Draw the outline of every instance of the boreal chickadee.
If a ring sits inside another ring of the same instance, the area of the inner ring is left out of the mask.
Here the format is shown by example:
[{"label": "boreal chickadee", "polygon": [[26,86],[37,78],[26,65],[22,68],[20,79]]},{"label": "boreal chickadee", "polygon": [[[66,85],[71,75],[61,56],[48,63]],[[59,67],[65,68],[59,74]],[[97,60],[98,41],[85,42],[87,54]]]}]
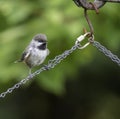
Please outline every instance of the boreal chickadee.
[{"label": "boreal chickadee", "polygon": [[49,50],[47,48],[47,38],[45,34],[39,34],[35,35],[30,43],[26,48],[21,56],[21,58],[16,62],[25,62],[30,69],[29,73],[31,76],[31,70],[34,66],[38,66],[43,63],[49,53]]}]

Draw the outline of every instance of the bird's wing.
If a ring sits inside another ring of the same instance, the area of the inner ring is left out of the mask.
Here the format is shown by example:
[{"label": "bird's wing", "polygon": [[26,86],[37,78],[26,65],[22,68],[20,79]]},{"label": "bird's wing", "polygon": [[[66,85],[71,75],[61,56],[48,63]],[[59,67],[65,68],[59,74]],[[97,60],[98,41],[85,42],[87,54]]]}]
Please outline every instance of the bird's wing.
[{"label": "bird's wing", "polygon": [[31,48],[29,44],[28,46],[24,51],[22,54],[20,59],[19,62],[22,62],[26,60],[26,58],[27,60],[30,55],[32,49]]},{"label": "bird's wing", "polygon": [[21,58],[17,61],[19,62],[23,62],[24,61],[30,56],[30,52],[28,52],[24,51],[22,55],[21,54]]},{"label": "bird's wing", "polygon": [[20,62],[24,61],[25,60],[29,57],[30,53],[31,52],[23,52],[22,56],[21,57]]}]

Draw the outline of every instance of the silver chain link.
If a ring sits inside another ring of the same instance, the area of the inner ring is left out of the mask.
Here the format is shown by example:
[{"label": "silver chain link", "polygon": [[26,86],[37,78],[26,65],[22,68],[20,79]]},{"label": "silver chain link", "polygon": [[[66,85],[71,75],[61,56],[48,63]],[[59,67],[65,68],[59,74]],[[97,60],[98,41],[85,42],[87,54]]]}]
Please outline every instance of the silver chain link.
[{"label": "silver chain link", "polygon": [[110,58],[112,61],[116,63],[120,66],[120,59],[116,56],[118,55],[114,55],[110,50],[106,49],[106,47],[105,47],[98,42],[96,41],[94,41],[92,42],[93,46],[94,46],[101,52],[106,56]]}]

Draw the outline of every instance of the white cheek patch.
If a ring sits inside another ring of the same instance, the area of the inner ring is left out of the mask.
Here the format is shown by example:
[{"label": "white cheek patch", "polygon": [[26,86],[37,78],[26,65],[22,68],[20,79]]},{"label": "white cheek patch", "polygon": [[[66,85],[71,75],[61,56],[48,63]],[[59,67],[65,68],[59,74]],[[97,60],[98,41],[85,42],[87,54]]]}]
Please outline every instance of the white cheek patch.
[{"label": "white cheek patch", "polygon": [[36,41],[34,42],[36,43],[34,43],[36,47],[42,45],[44,43]]},{"label": "white cheek patch", "polygon": [[38,46],[42,45],[44,43],[38,42]]},{"label": "white cheek patch", "polygon": [[32,40],[31,43],[30,43],[33,48],[36,48],[44,43],[41,42],[37,42],[39,41]]}]

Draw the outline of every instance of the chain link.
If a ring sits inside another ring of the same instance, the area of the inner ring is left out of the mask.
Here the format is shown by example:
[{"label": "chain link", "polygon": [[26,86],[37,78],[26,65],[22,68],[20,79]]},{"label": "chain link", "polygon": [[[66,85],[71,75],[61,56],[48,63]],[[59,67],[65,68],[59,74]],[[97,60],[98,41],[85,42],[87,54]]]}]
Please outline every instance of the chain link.
[{"label": "chain link", "polygon": [[63,54],[56,56],[53,60],[49,60],[48,65],[47,64],[48,69],[53,68],[58,64],[69,55],[75,50],[78,48],[78,44],[76,45],[74,45],[70,50],[66,50]]},{"label": "chain link", "polygon": [[94,46],[101,52],[106,56],[110,58],[112,61],[116,63],[120,66],[120,59],[116,56],[118,55],[114,55],[110,50],[106,49],[106,47],[105,47],[98,42],[96,41],[94,41],[92,42],[93,46]]}]

